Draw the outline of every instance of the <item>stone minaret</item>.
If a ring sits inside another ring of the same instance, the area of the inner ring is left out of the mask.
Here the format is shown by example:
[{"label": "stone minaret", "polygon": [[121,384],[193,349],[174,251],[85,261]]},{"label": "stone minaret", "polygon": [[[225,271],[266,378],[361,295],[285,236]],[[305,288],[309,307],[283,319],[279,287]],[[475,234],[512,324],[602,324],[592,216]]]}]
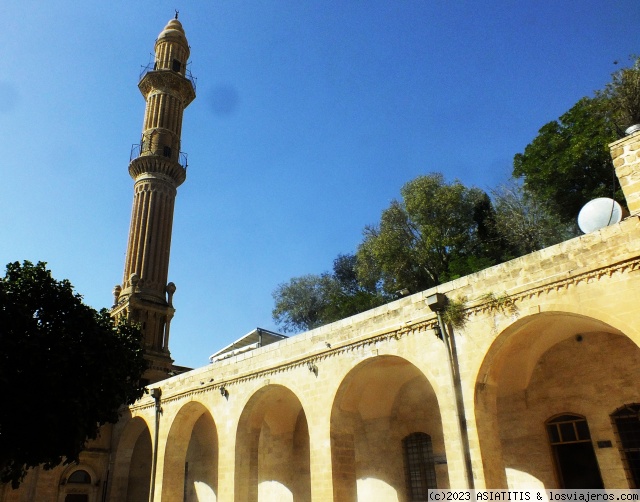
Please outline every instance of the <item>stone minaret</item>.
[{"label": "stone minaret", "polygon": [[144,377],[151,383],[166,378],[174,367],[169,350],[169,326],[175,311],[171,300],[176,289],[172,282],[167,284],[174,205],[177,189],[186,179],[186,157],[180,152],[183,111],[195,99],[195,86],[186,67],[190,50],[183,28],[177,17],[169,21],[155,42],[155,63],[144,71],[138,86],[146,101],[141,143],[133,146],[129,172],[134,181],[134,197],[123,282],[114,289],[115,304],[111,314],[115,319],[126,315],[129,320],[140,323],[143,331],[145,353],[150,366]]}]

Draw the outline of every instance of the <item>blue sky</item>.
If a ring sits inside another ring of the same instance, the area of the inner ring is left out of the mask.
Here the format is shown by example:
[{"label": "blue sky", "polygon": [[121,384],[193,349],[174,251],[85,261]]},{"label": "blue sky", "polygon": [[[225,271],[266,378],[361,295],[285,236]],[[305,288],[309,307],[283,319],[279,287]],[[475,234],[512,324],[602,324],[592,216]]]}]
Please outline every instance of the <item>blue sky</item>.
[{"label": "blue sky", "polygon": [[145,104],[136,86],[141,66],[148,64],[155,39],[177,8],[191,46],[191,71],[197,78],[197,98],[185,111],[182,144],[189,157],[188,179],[178,190],[169,278],[177,285],[170,347],[177,364],[204,366],[210,354],[258,326],[273,330],[271,291],[292,277],[329,270],[336,255],[355,251],[365,225],[374,224],[404,183],[420,175],[435,171],[487,190],[509,179],[512,158],[534,138],[539,128],[606,83],[612,73],[638,51],[639,0],[579,1],[417,1],[343,0],[337,1],[149,0],[100,2],[4,0],[0,74],[0,215],[0,264],[16,260],[47,261],[56,278],[68,278],[93,308],[111,306],[113,285],[121,283],[134,185],[127,171],[130,149],[140,135]]}]

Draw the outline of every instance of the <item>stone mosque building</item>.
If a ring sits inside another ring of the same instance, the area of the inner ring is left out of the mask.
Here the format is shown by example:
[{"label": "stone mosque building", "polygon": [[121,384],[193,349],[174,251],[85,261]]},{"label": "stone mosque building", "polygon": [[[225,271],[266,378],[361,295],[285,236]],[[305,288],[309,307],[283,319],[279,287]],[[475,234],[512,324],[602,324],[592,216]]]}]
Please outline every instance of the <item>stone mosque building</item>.
[{"label": "stone mosque building", "polygon": [[[631,215],[618,223],[343,320],[290,338],[258,329],[215,354],[210,365],[189,371],[174,366],[168,349],[174,286],[167,279],[175,190],[187,178],[180,151],[182,111],[195,97],[195,88],[186,69],[189,47],[181,23],[173,18],[161,32],[155,46],[155,64],[145,72],[138,86],[147,102],[142,137],[128,168],[134,182],[134,201],[123,283],[115,289],[114,317],[126,315],[142,324],[149,367],[150,394],[123,411],[120,421],[89,446],[79,463],[50,470],[34,469],[18,490],[0,489],[0,501],[76,502],[315,501],[423,501],[431,488],[640,488],[640,191],[640,131],[609,145]],[[447,300],[464,300],[466,324],[458,329],[441,322]]]}]

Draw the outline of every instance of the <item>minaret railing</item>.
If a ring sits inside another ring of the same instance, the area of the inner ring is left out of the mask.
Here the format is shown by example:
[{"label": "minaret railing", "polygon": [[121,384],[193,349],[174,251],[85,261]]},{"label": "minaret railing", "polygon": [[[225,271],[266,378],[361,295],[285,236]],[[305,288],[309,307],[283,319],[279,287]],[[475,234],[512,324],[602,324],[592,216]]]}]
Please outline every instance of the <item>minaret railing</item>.
[{"label": "minaret railing", "polygon": [[[132,144],[129,163],[142,156],[146,152],[152,152],[151,145],[146,143],[142,144]],[[188,153],[180,151],[178,157],[178,162],[186,171],[188,167]]]},{"label": "minaret railing", "polygon": [[[174,71],[174,73],[180,73],[168,68],[157,69],[155,62],[151,62],[145,66],[143,66],[139,76],[139,80],[143,80],[144,76],[151,72],[156,71]],[[196,92],[197,78],[193,76],[188,66],[185,68],[185,72],[184,76],[192,85],[194,92]]]}]

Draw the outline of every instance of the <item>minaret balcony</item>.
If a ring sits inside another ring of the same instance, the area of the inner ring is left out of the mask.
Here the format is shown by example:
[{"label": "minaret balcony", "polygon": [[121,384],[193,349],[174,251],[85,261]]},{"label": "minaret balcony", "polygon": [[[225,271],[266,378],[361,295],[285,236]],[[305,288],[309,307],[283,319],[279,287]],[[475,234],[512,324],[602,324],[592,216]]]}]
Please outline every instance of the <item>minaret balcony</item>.
[{"label": "minaret balcony", "polygon": [[[156,156],[163,157],[174,160],[171,149],[167,147],[164,147],[163,151],[153,151],[144,143],[142,144],[133,144],[131,149],[130,158],[130,163],[139,157],[146,156]],[[179,151],[177,161],[184,170],[186,171],[188,167],[188,156],[186,152]]]},{"label": "minaret balcony", "polygon": [[[164,68],[158,68],[156,63],[151,63],[141,69],[139,81],[139,87],[145,96],[147,88],[154,86],[152,82],[157,83],[162,80],[174,81],[175,76],[179,78],[176,84],[185,95],[186,99],[185,107],[195,98],[196,90],[196,79],[185,65],[181,65],[180,69]],[[145,83],[150,77],[153,77],[149,83]],[[185,85],[180,85],[183,81]]]},{"label": "minaret balcony", "polygon": [[184,68],[184,75],[181,70],[177,68],[173,69],[167,68],[157,68],[157,64],[156,62],[150,63],[144,67],[142,69],[139,76],[140,81],[148,73],[152,71],[173,71],[174,73],[178,73],[182,75],[188,80],[190,81],[192,85],[195,93],[196,87],[197,78],[193,76],[189,68],[188,67]]}]

